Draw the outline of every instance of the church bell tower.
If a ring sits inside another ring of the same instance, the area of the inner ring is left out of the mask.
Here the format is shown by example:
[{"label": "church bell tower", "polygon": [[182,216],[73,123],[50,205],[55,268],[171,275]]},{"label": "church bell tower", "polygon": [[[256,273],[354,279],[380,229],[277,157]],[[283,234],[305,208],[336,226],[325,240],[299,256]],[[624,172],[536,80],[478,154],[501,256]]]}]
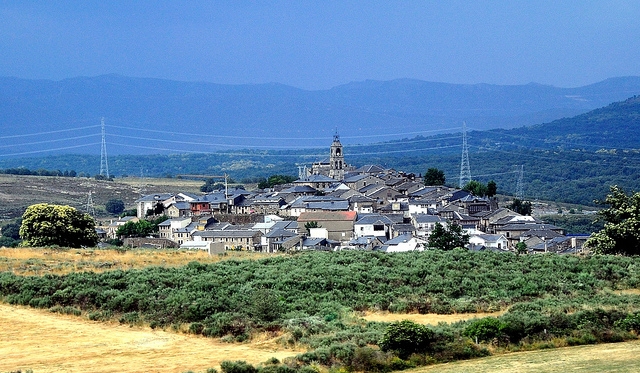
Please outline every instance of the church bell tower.
[{"label": "church bell tower", "polygon": [[344,159],[343,148],[336,130],[331,146],[330,153],[330,164],[329,177],[339,181],[343,181],[345,170],[344,172],[345,164]]}]

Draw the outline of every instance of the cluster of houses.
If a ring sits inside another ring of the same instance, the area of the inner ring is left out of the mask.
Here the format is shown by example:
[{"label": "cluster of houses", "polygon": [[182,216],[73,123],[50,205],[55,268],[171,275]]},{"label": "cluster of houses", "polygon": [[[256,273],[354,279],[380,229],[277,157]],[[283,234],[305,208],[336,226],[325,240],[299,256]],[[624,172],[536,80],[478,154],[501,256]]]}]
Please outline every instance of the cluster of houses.
[{"label": "cluster of houses", "polygon": [[166,214],[169,219],[160,224],[158,237],[139,240],[136,245],[168,246],[222,252],[226,250],[245,250],[269,252],[310,249],[322,250],[353,249],[394,252],[424,249],[431,233],[436,225],[458,224],[470,235],[469,246],[470,250],[514,251],[517,242],[525,242],[530,252],[571,253],[580,251],[584,239],[565,236],[561,228],[498,206],[496,199],[475,196],[463,190],[444,186],[425,186],[420,177],[375,165],[368,165],[356,168],[345,163],[340,140],[336,134],[332,144],[329,158],[315,163],[295,182],[265,190],[226,189],[202,195],[187,193],[148,194],[137,200],[137,216],[124,218],[111,223],[105,230],[108,236],[115,237],[118,227],[128,221],[142,219],[152,215]]}]

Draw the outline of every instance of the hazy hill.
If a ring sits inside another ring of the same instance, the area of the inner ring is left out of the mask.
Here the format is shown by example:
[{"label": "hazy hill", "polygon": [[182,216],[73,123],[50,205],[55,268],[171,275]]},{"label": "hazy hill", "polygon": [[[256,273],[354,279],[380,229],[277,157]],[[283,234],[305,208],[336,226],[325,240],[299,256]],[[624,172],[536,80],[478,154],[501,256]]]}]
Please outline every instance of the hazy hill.
[{"label": "hazy hill", "polygon": [[[615,78],[580,88],[560,88],[535,84],[504,86],[484,84],[460,85],[403,79],[391,81],[368,81],[352,83],[321,91],[308,91],[278,84],[248,85],[228,85],[135,78],[112,75],[85,77],[55,81],[0,78],[0,131],[12,141],[0,151],[0,157],[40,154],[40,150],[57,149],[58,153],[100,153],[100,117],[106,117],[108,149],[110,154],[127,154],[181,152],[207,152],[259,146],[289,148],[323,146],[337,128],[345,144],[377,142],[395,138],[411,137],[419,133],[428,134],[459,131],[463,120],[472,129],[510,128],[545,122],[582,113],[640,93],[640,77]],[[35,133],[43,133],[38,136],[21,136]]]}]

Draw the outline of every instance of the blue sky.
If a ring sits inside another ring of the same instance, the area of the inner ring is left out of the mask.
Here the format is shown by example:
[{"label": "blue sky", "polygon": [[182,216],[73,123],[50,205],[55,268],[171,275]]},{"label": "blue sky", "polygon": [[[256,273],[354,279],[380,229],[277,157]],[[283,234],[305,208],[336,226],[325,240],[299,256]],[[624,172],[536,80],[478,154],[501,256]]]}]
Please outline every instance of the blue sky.
[{"label": "blue sky", "polygon": [[616,76],[640,75],[640,1],[483,1],[213,1],[8,1],[0,2],[0,75],[34,79],[60,79],[113,73],[129,76],[233,84],[280,83],[306,89],[324,89],[354,81],[405,78],[454,83],[524,84],[531,82],[566,87],[582,86]]}]

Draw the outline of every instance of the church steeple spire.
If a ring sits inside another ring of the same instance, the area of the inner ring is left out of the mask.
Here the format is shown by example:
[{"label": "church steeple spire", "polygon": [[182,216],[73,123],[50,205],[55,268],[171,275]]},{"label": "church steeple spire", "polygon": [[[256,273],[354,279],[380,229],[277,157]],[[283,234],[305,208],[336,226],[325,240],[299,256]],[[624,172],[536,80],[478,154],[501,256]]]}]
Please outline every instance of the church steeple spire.
[{"label": "church steeple spire", "polygon": [[329,177],[338,180],[344,180],[344,169],[345,167],[343,150],[336,127],[336,131],[334,135],[333,141],[331,145],[330,160],[330,164]]}]

